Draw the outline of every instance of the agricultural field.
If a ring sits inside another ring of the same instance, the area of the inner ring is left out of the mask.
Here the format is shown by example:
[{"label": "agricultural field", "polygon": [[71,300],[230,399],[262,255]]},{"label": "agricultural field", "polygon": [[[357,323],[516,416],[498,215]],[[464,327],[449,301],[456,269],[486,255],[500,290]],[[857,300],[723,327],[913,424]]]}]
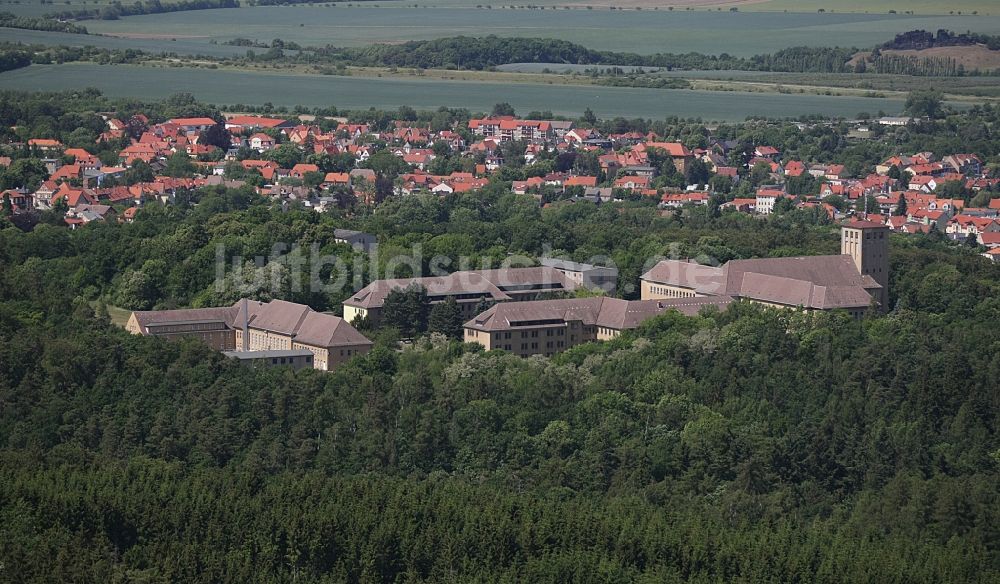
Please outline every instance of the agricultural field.
[{"label": "agricultural field", "polygon": [[[892,10],[900,14],[909,11],[917,15],[968,14],[975,12],[981,15],[1000,15],[1000,5],[993,0],[956,0],[945,3],[935,0],[534,0],[530,2],[517,2],[511,1],[488,3],[494,7],[519,6],[570,7],[576,9],[607,9],[613,6],[617,8],[650,10],[699,11],[728,11],[732,8],[748,12],[789,12],[816,13],[820,10],[837,13],[851,12],[858,13],[887,13]],[[95,8],[111,3],[111,0],[55,0],[43,3],[39,0],[1,0],[0,9],[26,16],[38,16],[58,10],[85,8]],[[479,0],[375,0],[376,5],[385,6],[417,5],[422,6],[469,8],[489,4]],[[163,4],[169,4],[171,0],[164,0]]]},{"label": "agricultural field", "polygon": [[405,104],[420,109],[432,109],[440,106],[465,107],[475,111],[489,111],[496,102],[507,101],[522,113],[534,110],[552,110],[558,114],[579,116],[589,107],[601,118],[614,116],[660,118],[672,115],[722,121],[742,120],[748,116],[795,117],[812,114],[851,117],[861,112],[897,114],[902,110],[902,100],[854,97],[606,87],[449,81],[390,78],[362,78],[181,68],[70,64],[45,66],[37,65],[0,74],[0,89],[39,90],[45,91],[95,87],[112,96],[154,99],[182,91],[191,92],[200,100],[223,105],[272,103],[276,106],[331,106],[352,109],[374,107],[391,109]]},{"label": "agricultural field", "polygon": [[[529,3],[508,1],[493,3],[494,7],[529,4],[536,6],[547,6],[602,9],[611,7],[649,10],[653,9],[678,11],[699,10],[727,11],[735,7],[738,11],[755,12],[792,12],[815,13],[821,10],[827,12],[888,13],[891,9],[901,14],[909,10],[918,15],[937,15],[961,12],[965,14],[974,12],[993,15],[1000,14],[1000,5],[993,0],[957,0],[945,3],[938,0],[535,0]],[[450,6],[462,7],[483,4],[482,0],[423,0],[419,5]]]},{"label": "agricultural field", "polygon": [[[732,70],[669,70],[646,67],[618,67],[626,72],[641,71],[648,75],[695,80],[716,80],[781,85],[793,85],[861,90],[906,92],[925,89],[937,89],[949,94],[971,96],[1000,97],[1000,76],[929,77],[867,73],[863,74],[800,73]],[[555,74],[571,75],[575,73],[585,76],[588,71],[596,69],[608,69],[604,66],[545,63],[513,63],[496,67],[497,71],[509,73],[536,74],[547,72]]]},{"label": "agricultural field", "polygon": [[220,42],[237,37],[268,41],[277,38],[306,45],[353,46],[460,35],[488,35],[561,38],[595,49],[642,53],[694,51],[711,54],[728,53],[743,56],[780,50],[792,46],[855,46],[863,49],[891,40],[895,34],[915,29],[971,31],[1000,34],[1000,16],[951,16],[929,17],[884,14],[770,13],[688,11],[530,10],[390,6],[379,3],[362,5],[281,6],[193,11],[129,17],[114,21],[86,21],[86,25],[91,32],[146,39],[151,37]]},{"label": "agricultural field", "polygon": [[94,35],[84,35],[56,32],[16,29],[0,27],[0,42],[18,42],[45,45],[62,45],[75,47],[90,46],[111,49],[137,49],[153,53],[170,52],[182,55],[206,55],[216,57],[224,57],[242,55],[246,53],[246,47],[210,44],[202,41],[182,38],[148,39],[131,39]]}]

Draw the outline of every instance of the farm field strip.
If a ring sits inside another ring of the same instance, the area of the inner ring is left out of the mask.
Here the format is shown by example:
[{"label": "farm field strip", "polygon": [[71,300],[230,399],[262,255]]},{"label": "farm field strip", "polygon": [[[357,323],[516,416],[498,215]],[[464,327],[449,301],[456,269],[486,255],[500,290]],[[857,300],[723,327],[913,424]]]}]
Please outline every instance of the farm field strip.
[{"label": "farm field strip", "polygon": [[157,68],[119,65],[67,64],[30,67],[0,74],[0,89],[36,90],[51,91],[93,86],[112,96],[155,99],[179,92],[191,92],[202,101],[232,105],[236,101],[255,106],[269,102],[277,106],[331,106],[353,109],[373,107],[390,108],[407,105],[420,109],[433,109],[439,106],[464,107],[477,111],[489,111],[496,102],[508,101],[520,112],[548,109],[563,115],[581,115],[588,107],[601,117],[617,116],[661,118],[669,116],[700,117],[707,120],[736,121],[752,115],[790,117],[815,114],[851,117],[862,111],[897,113],[902,109],[902,100],[855,97],[605,87],[450,81],[389,78],[360,78],[314,75],[297,75],[184,68]]},{"label": "farm field strip", "polygon": [[438,38],[463,34],[561,38],[595,49],[642,53],[695,51],[711,54],[728,53],[743,56],[779,50],[791,46],[846,46],[869,47],[890,40],[895,34],[918,28],[1000,33],[1000,16],[959,16],[927,17],[883,14],[828,14],[630,11],[459,9],[340,5],[336,7],[310,6],[255,7],[184,12],[128,17],[115,21],[86,21],[91,32],[114,34],[146,34],[196,36],[207,45],[210,39],[219,42],[238,37],[267,41],[277,38],[306,45],[360,46],[375,43]]}]

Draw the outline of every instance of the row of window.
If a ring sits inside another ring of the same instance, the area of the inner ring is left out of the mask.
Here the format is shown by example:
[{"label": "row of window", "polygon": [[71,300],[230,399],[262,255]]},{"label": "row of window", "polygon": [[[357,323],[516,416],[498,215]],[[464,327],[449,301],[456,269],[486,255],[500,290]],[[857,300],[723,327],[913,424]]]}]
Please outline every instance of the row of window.
[{"label": "row of window", "polygon": [[[272,358],[272,364],[278,365],[279,364],[283,365],[286,364],[294,364],[294,357],[281,357],[279,358]],[[308,364],[312,363],[312,356],[306,356],[304,361]]]},{"label": "row of window", "polygon": [[[545,332],[547,337],[560,336],[565,336],[565,328],[559,328],[557,329],[547,329]],[[532,331],[520,331],[520,339],[531,338],[539,338],[539,330],[534,330]],[[494,334],[494,340],[507,340],[512,338],[513,332],[498,332]]]},{"label": "row of window", "polygon": [[668,297],[694,297],[696,293],[687,291],[682,291],[662,286],[651,285],[650,289],[652,293]]},{"label": "row of window", "polygon": [[[520,343],[520,351],[525,352],[529,350],[536,350],[540,347],[538,342],[533,342],[529,343]],[[565,342],[560,340],[561,341],[550,341],[546,342],[546,349],[554,349],[552,348],[562,349],[566,346]],[[498,347],[504,350],[511,351],[514,346],[511,344],[505,344]]]}]

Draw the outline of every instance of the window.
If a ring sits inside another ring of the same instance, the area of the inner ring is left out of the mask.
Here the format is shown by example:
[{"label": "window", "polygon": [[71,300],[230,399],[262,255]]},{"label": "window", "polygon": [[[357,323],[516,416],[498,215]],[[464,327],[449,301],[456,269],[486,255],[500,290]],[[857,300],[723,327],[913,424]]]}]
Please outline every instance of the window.
[{"label": "window", "polygon": [[278,363],[278,359],[276,358],[272,358],[272,364],[276,364]]},{"label": "window", "polygon": [[280,357],[280,364],[286,364],[286,358],[282,357],[281,359]]}]

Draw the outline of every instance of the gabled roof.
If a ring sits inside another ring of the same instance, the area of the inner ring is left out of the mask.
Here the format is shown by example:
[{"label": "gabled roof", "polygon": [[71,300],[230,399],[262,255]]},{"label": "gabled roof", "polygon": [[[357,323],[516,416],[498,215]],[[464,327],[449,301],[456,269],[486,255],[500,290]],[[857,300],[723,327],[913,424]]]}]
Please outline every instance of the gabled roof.
[{"label": "gabled roof", "polygon": [[683,144],[675,142],[649,142],[645,144],[645,149],[656,148],[664,150],[672,157],[679,158],[683,158],[693,156],[692,152],[686,148]]},{"label": "gabled roof", "polygon": [[688,316],[694,316],[705,306],[724,307],[733,301],[732,297],[716,297],[684,298],[665,300],[640,300],[630,301],[616,298],[598,297],[575,299],[558,299],[499,303],[465,323],[464,327],[487,332],[509,330],[520,325],[541,326],[548,324],[560,326],[567,322],[577,321],[589,326],[599,326],[619,330],[634,329],[646,320],[670,310],[676,310]]},{"label": "gabled roof", "polygon": [[169,120],[168,123],[178,126],[208,126],[215,125],[216,121],[214,119],[206,117],[196,117],[192,118],[178,118]]},{"label": "gabled roof", "polygon": [[725,275],[722,268],[702,265],[691,261],[669,260],[662,260],[640,277],[644,280],[661,284],[692,289],[699,293],[710,294],[721,294],[725,292]]},{"label": "gabled roof", "polygon": [[673,260],[663,260],[641,277],[645,281],[686,288],[711,296],[730,296],[762,302],[815,309],[862,308],[869,306],[871,299],[870,290],[882,288],[871,276],[860,274],[852,258],[846,255],[796,257],[732,260],[720,268]]}]

